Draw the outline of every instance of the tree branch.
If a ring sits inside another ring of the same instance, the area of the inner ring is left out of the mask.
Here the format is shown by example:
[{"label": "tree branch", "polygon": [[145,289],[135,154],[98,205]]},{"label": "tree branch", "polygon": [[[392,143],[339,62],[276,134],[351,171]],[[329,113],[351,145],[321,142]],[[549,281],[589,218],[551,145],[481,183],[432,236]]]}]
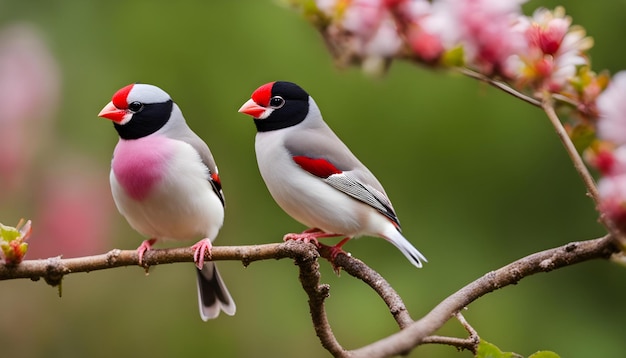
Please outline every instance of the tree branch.
[{"label": "tree branch", "polygon": [[[73,273],[94,271],[119,267],[139,265],[138,256],[135,250],[124,250],[114,249],[104,254],[84,257],[70,258],[53,257],[48,259],[26,260],[15,266],[0,265],[0,280],[18,279],[27,278],[35,281],[44,278],[48,284],[55,286],[59,284],[64,276]],[[255,261],[271,259],[296,258],[309,258],[313,251],[317,256],[314,245],[300,245],[292,243],[276,243],[272,244],[243,246],[217,246],[212,249],[212,256],[205,259],[220,260],[239,260],[246,266]],[[154,249],[145,252],[142,266],[147,269],[151,266],[181,262],[193,262],[193,251],[190,246],[182,248]]]},{"label": "tree branch", "polygon": [[[449,344],[462,349],[475,350],[479,337],[459,312],[465,307],[480,297],[497,289],[516,283],[523,278],[539,272],[545,272],[597,258],[606,258],[619,251],[611,235],[602,238],[569,244],[530,255],[489,273],[467,285],[444,300],[420,320],[413,322],[401,298],[382,276],[354,257],[339,254],[332,264],[366,283],[383,299],[402,331],[356,350],[348,351],[341,346],[333,334],[324,309],[324,301],[328,297],[329,285],[320,284],[318,256],[329,258],[330,252],[323,246],[318,251],[314,245],[294,242],[247,246],[213,247],[211,260],[240,260],[246,266],[257,260],[292,258],[300,270],[300,281],[309,298],[309,307],[316,332],[323,346],[336,357],[385,357],[406,353],[420,344],[429,343]],[[35,281],[43,278],[51,285],[58,285],[64,276],[72,273],[93,271],[117,267],[138,265],[137,251],[114,249],[105,254],[78,258],[63,259],[59,257],[37,260],[26,260],[15,266],[0,265],[0,280],[27,278]],[[193,262],[192,248],[180,248],[148,250],[144,255],[144,267],[181,262]],[[455,315],[470,334],[467,339],[431,335]]]},{"label": "tree branch", "polygon": [[[290,258],[294,260],[300,271],[299,277],[303,288],[309,297],[309,306],[314,327],[322,345],[336,357],[346,356],[347,352],[338,342],[333,333],[327,318],[324,306],[330,287],[325,284],[320,284],[320,276],[318,258],[320,256],[315,246],[294,242],[244,246],[231,246],[213,247],[210,259],[215,261],[222,260],[239,260],[246,266],[255,261],[261,260]],[[82,272],[87,272],[129,266],[140,265],[136,250],[124,250],[114,249],[104,254],[84,257],[63,259],[59,256],[46,259],[26,260],[15,266],[0,265],[0,280],[19,279],[27,278],[36,281],[42,278],[51,286],[58,286],[65,275]],[[336,260],[349,273],[370,285],[383,299],[401,328],[413,323],[400,297],[382,276],[357,259],[341,254]],[[193,262],[193,250],[189,247],[182,248],[156,249],[147,251],[144,255],[142,267],[147,270],[152,266],[184,262]],[[326,258],[330,257],[328,250],[322,250]]]},{"label": "tree branch", "polygon": [[426,315],[403,330],[371,344],[350,352],[352,357],[390,357],[410,350],[423,343],[426,338],[442,326],[452,317],[477,299],[500,288],[519,282],[521,279],[540,272],[546,272],[593,259],[606,258],[619,251],[610,235],[598,239],[580,242],[574,242],[555,248],[532,254],[494,271],[488,273],[467,285],[445,299]]},{"label": "tree branch", "polygon": [[295,261],[300,270],[299,278],[302,285],[309,298],[309,308],[315,330],[323,347],[329,351],[334,357],[346,357],[346,351],[338,342],[333,333],[325,311],[324,301],[329,295],[330,286],[327,284],[320,284],[319,262],[317,260],[317,252],[314,257],[304,258],[296,258]]}]

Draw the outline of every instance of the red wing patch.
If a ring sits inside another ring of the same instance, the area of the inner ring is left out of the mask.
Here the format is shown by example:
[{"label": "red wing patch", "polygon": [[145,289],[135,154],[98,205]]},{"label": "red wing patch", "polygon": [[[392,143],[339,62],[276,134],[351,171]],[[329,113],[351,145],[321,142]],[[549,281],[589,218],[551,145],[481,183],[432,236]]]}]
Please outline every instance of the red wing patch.
[{"label": "red wing patch", "polygon": [[211,173],[210,176],[210,182],[212,186],[213,190],[220,200],[223,206],[225,203],[224,197],[223,195],[221,181],[217,173]]},{"label": "red wing patch", "polygon": [[295,156],[291,158],[303,169],[312,174],[321,178],[327,178],[334,174],[339,174],[343,172],[338,169],[331,163],[325,159],[321,158],[311,158],[304,156]]},{"label": "red wing patch", "polygon": [[217,173],[212,173],[211,175],[211,179],[219,185],[220,188],[221,186],[221,181]]}]

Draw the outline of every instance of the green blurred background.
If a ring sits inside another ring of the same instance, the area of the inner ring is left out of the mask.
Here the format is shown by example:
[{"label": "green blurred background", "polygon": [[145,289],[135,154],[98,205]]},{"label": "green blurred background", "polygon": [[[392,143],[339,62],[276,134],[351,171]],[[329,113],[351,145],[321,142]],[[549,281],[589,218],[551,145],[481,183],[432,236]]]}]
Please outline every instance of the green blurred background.
[{"label": "green blurred background", "polygon": [[[546,117],[539,110],[484,85],[457,75],[396,62],[386,78],[371,79],[357,69],[337,70],[316,31],[295,12],[271,0],[203,1],[0,1],[0,32],[18,23],[38,30],[58,67],[58,91],[45,121],[37,122],[19,143],[33,152],[23,176],[11,187],[0,187],[0,222],[13,225],[22,217],[34,219],[30,258],[98,254],[113,248],[135,249],[142,239],[115,210],[108,188],[109,162],[118,137],[110,123],[95,116],[118,88],[136,81],[158,85],[169,92],[182,109],[191,127],[209,144],[218,163],[227,200],[226,221],[215,245],[242,245],[278,242],[284,233],[304,229],[275,205],[258,174],[254,153],[254,128],[249,117],[236,113],[239,107],[260,84],[280,79],[299,83],[315,98],[329,124],[384,184],[403,224],[404,233],[430,260],[422,270],[414,269],[394,247],[379,239],[364,238],[350,243],[345,248],[382,274],[399,291],[414,319],[419,318],[449,294],[487,272],[535,251],[603,235],[592,204]],[[328,356],[315,335],[308,312],[307,297],[298,283],[296,267],[289,260],[257,262],[245,269],[240,262],[219,262],[221,272],[238,306],[237,315],[203,323],[198,316],[193,269],[190,263],[154,267],[147,278],[137,266],[68,276],[63,280],[63,297],[44,283],[21,280],[0,282],[0,357],[129,357],[136,356],[313,357]],[[527,355],[541,349],[553,350],[565,357],[621,357],[626,352],[625,289],[626,269],[610,262],[594,261],[525,279],[519,284],[490,294],[471,305],[464,315],[483,338],[505,349]],[[359,347],[398,330],[384,305],[370,289],[345,273],[338,277],[322,261],[322,280],[332,286],[327,308],[334,332],[346,349]],[[592,67],[618,72],[626,62],[623,38],[626,21],[626,0],[568,1],[566,11],[595,38]],[[409,356],[468,357],[472,354],[443,346],[423,346]],[[438,334],[464,336],[463,330],[452,320]],[[554,1],[532,1],[524,6],[527,13],[538,6],[553,7],[561,3]]]}]

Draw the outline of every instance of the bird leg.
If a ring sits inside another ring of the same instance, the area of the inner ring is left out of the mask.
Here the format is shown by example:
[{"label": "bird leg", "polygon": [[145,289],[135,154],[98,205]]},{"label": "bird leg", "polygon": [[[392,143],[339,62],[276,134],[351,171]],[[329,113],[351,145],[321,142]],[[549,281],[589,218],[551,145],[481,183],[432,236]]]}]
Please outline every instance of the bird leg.
[{"label": "bird leg", "polygon": [[152,248],[152,246],[157,240],[156,238],[152,238],[148,240],[144,240],[141,244],[136,250],[136,251],[138,255],[139,265],[143,267],[143,259],[144,253]]},{"label": "bird leg", "polygon": [[333,246],[328,247],[328,248],[330,252],[330,260],[333,264],[334,266],[334,261],[337,255],[342,253],[348,255],[342,248],[342,246],[350,240],[350,237],[343,238],[340,242]]},{"label": "bird leg", "polygon": [[318,242],[318,238],[335,237],[341,235],[330,233],[326,233],[321,230],[317,228],[313,228],[305,230],[301,233],[289,233],[283,236],[283,241],[288,241],[292,240],[299,241],[306,243],[311,243],[315,244],[315,246],[319,248],[322,245]]},{"label": "bird leg", "polygon": [[195,264],[201,271],[204,265],[205,256],[208,252],[208,256],[210,259],[211,255],[212,244],[210,239],[206,238],[191,246],[194,251],[193,257]]},{"label": "bird leg", "polygon": [[333,246],[324,245],[320,245],[320,254],[324,249],[329,255],[323,255],[331,264],[335,273],[339,276],[340,275],[341,267],[337,266],[335,263],[336,256],[340,254],[344,254],[350,257],[350,254],[345,252],[342,248],[343,245],[349,241],[352,237],[346,237],[340,241],[340,242]]}]

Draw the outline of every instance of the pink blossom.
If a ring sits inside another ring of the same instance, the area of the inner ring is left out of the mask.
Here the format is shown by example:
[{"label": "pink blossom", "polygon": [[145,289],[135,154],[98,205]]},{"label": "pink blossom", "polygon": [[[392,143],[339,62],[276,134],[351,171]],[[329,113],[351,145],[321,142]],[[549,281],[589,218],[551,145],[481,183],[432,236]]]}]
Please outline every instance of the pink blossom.
[{"label": "pink blossom", "polygon": [[588,161],[601,172],[603,176],[626,174],[626,145],[623,145],[614,149],[609,145],[604,145],[597,149],[593,155]]},{"label": "pink blossom", "polygon": [[[544,16],[535,16],[532,23],[529,26],[526,31],[526,35],[530,46],[541,50],[543,54],[551,55],[555,55],[559,49],[566,33],[569,28],[571,22],[568,18],[552,17],[546,16],[550,13],[543,9],[534,13]],[[542,18],[541,20],[536,19],[537,17]]]},{"label": "pink blossom", "polygon": [[596,102],[599,115],[598,124],[598,137],[620,146],[613,150],[607,149],[598,151],[592,164],[599,168],[604,176],[599,180],[598,187],[600,198],[599,209],[604,213],[622,230],[626,230],[626,97],[626,70],[616,74],[605,90],[597,98]]},{"label": "pink blossom", "polygon": [[418,57],[427,62],[433,62],[441,57],[444,50],[443,46],[439,37],[421,29],[420,27],[414,26],[409,30],[408,37],[412,50]]},{"label": "pink blossom", "polygon": [[465,60],[468,66],[476,69],[488,75],[497,74],[508,76],[506,72],[505,62],[525,44],[523,35],[512,29],[516,20],[521,14],[521,5],[525,0],[502,1],[498,0],[441,0],[433,3],[433,15],[424,20],[424,27],[428,32],[441,38],[445,49],[451,49],[457,46],[462,46],[465,53]]},{"label": "pink blossom", "polygon": [[604,92],[599,95],[596,102],[599,114],[598,127],[598,136],[603,139],[611,141],[619,145],[626,144],[626,71],[621,71],[615,75]]},{"label": "pink blossom", "polygon": [[580,65],[588,64],[588,60],[584,53],[594,44],[581,27],[571,26],[571,18],[565,15],[565,11],[563,7],[558,7],[553,11],[542,8],[536,10],[532,17],[520,16],[514,30],[524,35],[527,46],[522,47],[519,51],[507,60],[508,72],[512,73],[518,81],[518,85],[522,87],[529,85],[539,91],[547,90],[551,92],[560,92],[576,74],[576,68]]},{"label": "pink blossom", "polygon": [[398,51],[402,45],[402,41],[398,34],[398,30],[394,21],[390,16],[386,16],[381,19],[376,30],[363,44],[363,53],[368,56],[381,57],[386,58],[394,56]]},{"label": "pink blossom", "polygon": [[348,35],[349,52],[363,58],[371,57],[380,58],[393,57],[398,51],[403,43],[398,33],[398,29],[391,15],[386,9],[384,0],[356,0],[348,1],[318,0],[316,4],[319,10],[331,20],[328,31],[335,34]]},{"label": "pink blossom", "polygon": [[400,31],[404,34],[409,47],[418,58],[428,63],[432,63],[439,59],[445,50],[443,46],[441,38],[437,35],[428,31],[423,25],[424,21],[432,14],[432,6],[430,2],[425,0],[386,0],[387,7],[393,14]]},{"label": "pink blossom", "polygon": [[622,230],[626,229],[626,174],[621,174],[619,175],[609,176],[601,178],[598,184],[598,188],[600,199],[599,210],[605,214]]}]

